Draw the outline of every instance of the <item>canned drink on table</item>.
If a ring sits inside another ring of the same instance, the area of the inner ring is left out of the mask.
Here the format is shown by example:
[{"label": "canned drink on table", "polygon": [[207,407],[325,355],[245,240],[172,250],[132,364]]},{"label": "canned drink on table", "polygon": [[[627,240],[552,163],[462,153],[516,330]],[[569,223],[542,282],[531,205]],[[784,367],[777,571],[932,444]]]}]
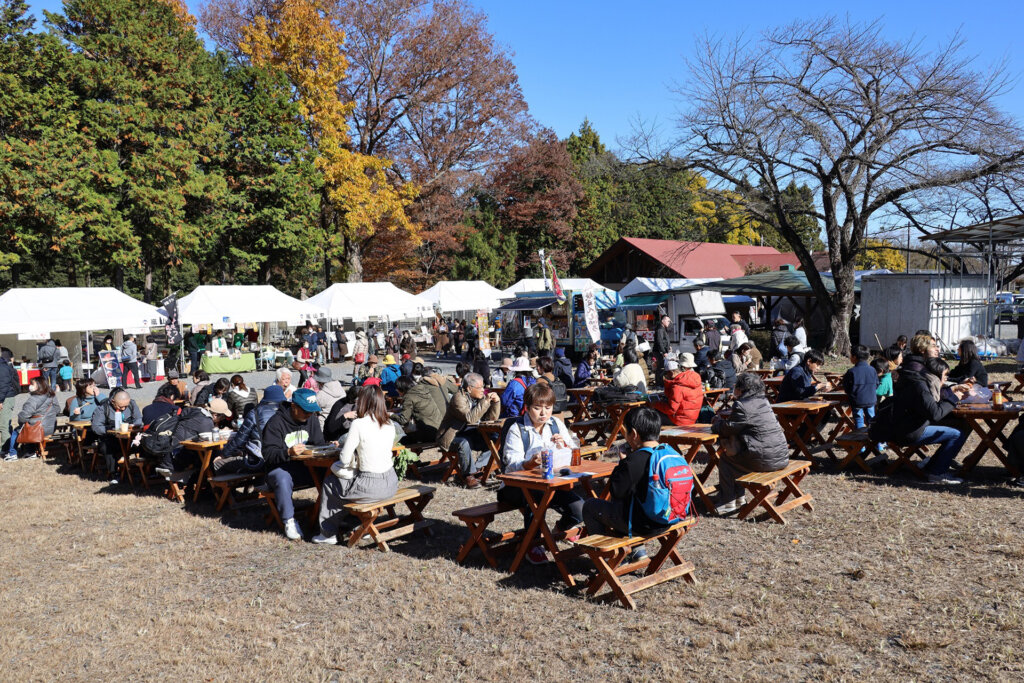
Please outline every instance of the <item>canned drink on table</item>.
[{"label": "canned drink on table", "polygon": [[546,448],[541,451],[541,465],[543,469],[543,475],[545,479],[550,479],[554,478],[553,463],[553,450]]}]

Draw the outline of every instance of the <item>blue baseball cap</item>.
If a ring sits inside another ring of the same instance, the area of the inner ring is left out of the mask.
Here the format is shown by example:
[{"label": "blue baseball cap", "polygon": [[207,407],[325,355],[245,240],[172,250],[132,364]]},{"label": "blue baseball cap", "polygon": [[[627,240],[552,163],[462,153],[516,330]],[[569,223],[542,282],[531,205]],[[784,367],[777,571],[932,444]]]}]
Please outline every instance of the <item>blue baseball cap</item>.
[{"label": "blue baseball cap", "polygon": [[277,384],[273,384],[266,388],[263,396],[264,400],[271,402],[278,402],[276,403],[284,402],[286,398],[283,388]]},{"label": "blue baseball cap", "polygon": [[322,410],[316,399],[316,395],[314,391],[310,389],[303,388],[295,391],[292,396],[292,402],[303,410],[309,413],[318,413]]}]

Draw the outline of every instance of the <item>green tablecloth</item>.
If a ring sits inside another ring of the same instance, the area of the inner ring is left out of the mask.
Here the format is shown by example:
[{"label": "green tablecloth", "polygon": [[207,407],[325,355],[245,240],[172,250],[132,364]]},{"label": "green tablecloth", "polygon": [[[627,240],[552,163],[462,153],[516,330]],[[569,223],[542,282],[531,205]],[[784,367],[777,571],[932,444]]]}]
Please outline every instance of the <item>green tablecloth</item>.
[{"label": "green tablecloth", "polygon": [[249,353],[243,353],[239,359],[235,359],[227,357],[213,356],[204,355],[201,359],[200,364],[201,369],[206,372],[212,374],[226,374],[251,371],[256,371],[256,363],[255,354]]}]

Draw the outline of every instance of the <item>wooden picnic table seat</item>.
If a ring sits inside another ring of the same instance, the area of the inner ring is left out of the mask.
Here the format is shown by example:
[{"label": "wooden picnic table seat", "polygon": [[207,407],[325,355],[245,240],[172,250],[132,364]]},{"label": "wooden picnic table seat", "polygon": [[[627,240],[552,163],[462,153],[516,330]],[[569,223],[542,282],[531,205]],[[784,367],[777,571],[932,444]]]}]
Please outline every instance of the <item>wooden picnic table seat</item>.
[{"label": "wooden picnic table seat", "polygon": [[497,568],[497,562],[492,553],[496,550],[514,549],[523,532],[523,529],[501,533],[492,532],[487,529],[497,515],[524,509],[506,503],[495,501],[451,512],[452,514],[465,524],[471,535],[461,547],[456,558],[457,563],[462,564],[474,547],[478,547],[491,568]]},{"label": "wooden picnic table seat", "polygon": [[1014,379],[1016,383],[1012,388],[1008,384],[1003,390],[1003,394],[1024,394],[1024,373],[1019,373],[1014,375]]},{"label": "wooden picnic table seat", "polygon": [[[347,511],[359,519],[360,525],[349,535],[348,546],[353,547],[366,535],[370,536],[380,551],[389,552],[387,541],[410,534],[421,529],[427,537],[431,535],[430,527],[435,521],[423,518],[422,511],[432,499],[435,491],[433,487],[419,485],[400,489],[389,499],[372,503],[352,503],[344,506]],[[409,515],[398,515],[394,507],[403,502],[409,510]],[[386,510],[388,517],[378,520]]]},{"label": "wooden picnic table seat", "polygon": [[836,438],[834,443],[846,452],[846,456],[836,464],[836,470],[841,471],[851,464],[855,464],[866,473],[872,473],[869,465],[864,459],[862,453],[866,450],[878,457],[884,457],[877,448],[877,443],[872,440],[868,434],[867,427],[856,430],[850,431]]},{"label": "wooden picnic table seat", "polygon": [[195,469],[187,469],[185,470],[173,472],[165,479],[166,483],[164,494],[167,498],[180,504],[185,502],[186,489],[189,483],[195,476]]},{"label": "wooden picnic table seat", "polygon": [[[589,535],[575,542],[575,546],[583,550],[593,562],[597,572],[588,585],[586,594],[599,600],[608,601],[616,599],[626,608],[636,610],[636,605],[632,597],[635,593],[679,577],[690,583],[696,583],[693,576],[694,564],[679,557],[677,546],[682,537],[696,521],[696,517],[689,517],[679,522],[648,534],[625,537],[601,535]],[[622,565],[632,550],[656,539],[661,546],[655,555]],[[624,583],[621,577],[643,568],[647,568],[642,577]],[[597,597],[597,593],[607,584],[609,592]],[[672,559],[672,565],[665,567],[668,559]]]},{"label": "wooden picnic table seat", "polygon": [[606,435],[612,426],[612,420],[608,418],[592,418],[590,419],[574,421],[568,424],[568,428],[575,434],[578,440],[582,443],[588,440],[588,436],[590,432],[594,432],[594,438],[597,439]]},{"label": "wooden picnic table seat", "polygon": [[133,470],[137,470],[144,488],[149,491],[149,484],[155,482],[164,482],[163,478],[155,475],[154,471],[156,463],[137,455],[131,455],[128,460],[128,467]]},{"label": "wooden picnic table seat", "polygon": [[69,463],[73,463],[76,452],[76,438],[75,431],[69,424],[57,425],[52,434],[44,437],[43,441],[40,445],[40,457],[45,460],[48,456],[48,446],[53,445],[59,445],[65,450]]},{"label": "wooden picnic table seat", "polygon": [[253,473],[238,473],[215,475],[207,479],[216,498],[216,509],[219,513],[226,505],[230,504],[229,510],[234,510],[236,506],[235,490],[241,488],[253,490],[244,494],[244,498],[250,500],[258,498],[258,493],[254,488],[265,478],[263,473],[257,472]]},{"label": "wooden picnic table seat", "polygon": [[898,458],[890,464],[886,470],[886,475],[891,475],[902,469],[907,472],[920,479],[926,479],[926,474],[923,469],[913,462],[914,455],[925,459],[925,449],[931,446],[937,446],[937,444],[919,445],[902,445],[891,442],[887,442],[887,448],[893,452]]},{"label": "wooden picnic table seat", "polygon": [[[579,451],[580,460],[597,460],[607,450],[603,444],[581,444]],[[571,463],[574,464],[582,464],[580,463]]]},{"label": "wooden picnic table seat", "polygon": [[[800,490],[799,483],[808,473],[812,463],[806,460],[791,460],[784,469],[768,472],[752,472],[737,478],[736,482],[751,492],[753,498],[738,511],[738,519],[744,519],[759,507],[764,507],[770,517],[782,524],[787,524],[781,514],[801,505],[808,510],[814,510],[811,502],[813,498],[810,494],[806,494]],[[769,497],[780,483],[783,487],[774,500],[770,502]]]},{"label": "wooden picnic table seat", "polygon": [[[412,477],[419,478],[448,466],[447,462],[444,457],[424,462],[421,461],[417,463],[413,462],[408,464],[408,472]],[[411,444],[396,444],[393,449],[393,454],[397,453],[399,449],[405,448],[413,452],[419,457],[426,451],[437,447],[434,442],[420,442]]]}]

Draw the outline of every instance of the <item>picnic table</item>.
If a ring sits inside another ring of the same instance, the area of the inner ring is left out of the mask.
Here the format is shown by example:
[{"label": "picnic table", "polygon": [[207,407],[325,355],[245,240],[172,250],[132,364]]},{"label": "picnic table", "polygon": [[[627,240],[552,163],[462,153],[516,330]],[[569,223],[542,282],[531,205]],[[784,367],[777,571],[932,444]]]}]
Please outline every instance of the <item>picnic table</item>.
[{"label": "picnic table", "polygon": [[836,438],[856,430],[856,424],[854,419],[853,408],[849,401],[849,398],[845,390],[838,390],[834,391],[827,391],[816,395],[831,403],[835,403],[833,411],[837,419],[837,423],[827,438],[827,442],[831,443],[835,442]]},{"label": "picnic table", "polygon": [[975,467],[987,451],[991,451],[1014,477],[1021,474],[1006,457],[1007,436],[1003,433],[1007,424],[1012,420],[1017,419],[1024,408],[1024,404],[1009,403],[997,408],[990,403],[976,404],[964,403],[959,405],[952,411],[953,415],[965,421],[980,438],[981,442],[963,461],[962,471],[967,474]]},{"label": "picnic table", "polygon": [[703,404],[713,411],[715,411],[718,405],[731,390],[727,388],[723,387],[721,388],[711,388],[704,390]]},{"label": "picnic table", "polygon": [[76,449],[78,460],[82,467],[83,471],[85,470],[83,449],[83,444],[91,427],[91,420],[70,420],[67,424],[72,428],[76,444]]},{"label": "picnic table", "polygon": [[640,406],[646,405],[648,401],[629,401],[620,403],[611,403],[602,405],[612,423],[612,428],[606,441],[605,448],[610,449],[615,441],[618,437],[619,432],[624,430],[623,424],[626,415],[632,408]]},{"label": "picnic table", "polygon": [[694,474],[694,484],[698,495],[709,514],[716,509],[711,497],[717,490],[714,486],[707,484],[711,474],[717,466],[720,458],[717,446],[718,435],[712,433],[710,424],[696,424],[688,427],[668,426],[662,428],[661,435],[661,440],[677,448],[692,468],[696,456],[703,447],[708,458],[708,464],[700,474]]},{"label": "picnic table", "polygon": [[591,419],[593,416],[590,410],[590,404],[597,387],[580,387],[578,388],[570,388],[565,391],[571,397],[575,397],[577,401],[571,420],[575,421]]},{"label": "picnic table", "polygon": [[496,420],[492,421],[479,423],[476,427],[483,437],[490,451],[490,457],[483,471],[481,481],[485,483],[492,474],[500,470],[502,444],[500,440],[500,436],[504,421],[502,420]]},{"label": "picnic table", "polygon": [[752,369],[747,371],[755,374],[764,379],[768,378],[774,374],[775,370],[770,368],[766,368],[762,369],[760,368],[758,369]]},{"label": "picnic table", "polygon": [[213,452],[223,447],[228,441],[228,437],[223,437],[218,440],[212,440],[208,441],[200,440],[187,440],[181,442],[182,447],[197,453],[200,460],[200,467],[196,482],[193,498],[194,503],[198,499],[201,488],[204,482],[209,475]]},{"label": "picnic table", "polygon": [[[835,457],[830,446],[830,441],[821,434],[821,426],[824,420],[834,409],[839,402],[822,400],[804,400],[778,403],[773,404],[772,408],[778,419],[793,450],[792,457],[798,457],[802,454],[806,459],[811,460],[810,443],[818,442],[826,447],[832,457]],[[800,435],[801,427],[806,430],[806,440]]]},{"label": "picnic table", "polygon": [[776,400],[784,377],[782,376],[778,376],[776,377],[771,377],[764,379],[764,383],[766,396],[770,402]]},{"label": "picnic table", "polygon": [[592,480],[596,478],[605,478],[611,475],[617,463],[596,461],[577,466],[569,466],[573,476],[565,477],[557,476],[551,479],[545,479],[539,469],[518,471],[497,476],[507,486],[513,486],[521,489],[533,516],[521,539],[509,570],[512,574],[519,569],[527,552],[533,545],[539,533],[546,548],[551,552],[556,566],[565,582],[570,586],[575,586],[575,581],[566,566],[564,560],[581,552],[578,548],[560,551],[545,518],[546,513],[556,492],[560,490],[571,490],[579,483],[589,497],[598,497],[592,486]]},{"label": "picnic table", "polygon": [[132,443],[137,433],[142,431],[142,428],[131,425],[127,431],[115,430],[108,430],[107,434],[115,436],[118,441],[122,454],[120,462],[120,470],[122,478],[127,479],[130,484],[134,485],[134,480],[131,474],[130,463],[130,455]]}]

